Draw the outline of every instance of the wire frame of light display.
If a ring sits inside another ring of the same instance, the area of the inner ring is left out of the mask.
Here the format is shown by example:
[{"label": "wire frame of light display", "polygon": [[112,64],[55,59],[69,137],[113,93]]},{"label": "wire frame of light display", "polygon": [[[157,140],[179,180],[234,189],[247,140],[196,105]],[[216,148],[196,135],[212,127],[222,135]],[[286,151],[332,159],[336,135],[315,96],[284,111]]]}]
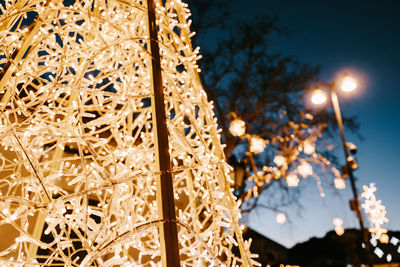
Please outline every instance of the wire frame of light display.
[{"label": "wire frame of light display", "polygon": [[[177,231],[181,266],[238,265],[248,266],[255,263],[249,251],[250,243],[243,241],[238,223],[240,212],[231,192],[227,175],[230,167],[225,162],[211,105],[207,100],[198,78],[198,49],[193,50],[190,41],[190,13],[185,4],[177,0],[155,1],[155,8],[158,42],[151,38],[149,11],[146,1],[135,0],[33,1],[5,1],[5,6],[1,5],[0,30],[0,195],[0,263],[9,265],[82,266],[149,266],[169,263],[165,248],[171,240],[166,240],[163,226],[173,224]],[[166,175],[171,178],[170,192],[174,199],[163,198],[161,191],[169,190],[161,186]],[[156,66],[161,66],[162,97],[157,97]],[[168,211],[173,203],[176,213],[165,216],[160,210]],[[237,246],[241,256],[235,256],[231,249]],[[155,46],[160,56],[154,54]]]}]

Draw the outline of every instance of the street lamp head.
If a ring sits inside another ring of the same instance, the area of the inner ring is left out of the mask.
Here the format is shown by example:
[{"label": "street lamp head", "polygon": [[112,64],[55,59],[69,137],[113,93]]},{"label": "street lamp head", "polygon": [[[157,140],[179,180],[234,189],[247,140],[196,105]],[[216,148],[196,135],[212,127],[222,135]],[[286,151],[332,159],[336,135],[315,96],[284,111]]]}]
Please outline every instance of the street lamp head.
[{"label": "street lamp head", "polygon": [[313,104],[322,104],[326,102],[327,98],[327,96],[325,92],[320,89],[318,89],[314,91],[311,97],[311,100]]},{"label": "street lamp head", "polygon": [[357,81],[353,78],[349,76],[345,76],[342,80],[341,83],[341,87],[340,85],[341,90],[345,92],[349,92],[354,91],[357,87]]}]

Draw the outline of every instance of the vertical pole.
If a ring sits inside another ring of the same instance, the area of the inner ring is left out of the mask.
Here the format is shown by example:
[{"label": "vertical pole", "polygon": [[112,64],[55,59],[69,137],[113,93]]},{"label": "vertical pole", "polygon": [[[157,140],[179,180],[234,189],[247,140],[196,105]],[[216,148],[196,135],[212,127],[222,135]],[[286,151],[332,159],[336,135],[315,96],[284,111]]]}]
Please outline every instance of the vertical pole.
[{"label": "vertical pole", "polygon": [[164,221],[160,228],[160,239],[162,266],[167,267],[176,267],[180,266],[178,237],[177,232],[172,175],[170,171],[170,161],[168,137],[163,89],[161,71],[157,29],[156,21],[155,6],[154,0],[147,0],[148,16],[148,24],[150,36],[151,68],[152,68],[151,75],[153,87],[152,105],[153,109],[153,122],[154,144],[156,155],[155,159],[157,168],[160,173],[157,177],[157,200],[159,212],[159,217]]},{"label": "vertical pole", "polygon": [[348,159],[349,157],[348,147],[347,147],[343,128],[343,124],[340,109],[338,98],[336,93],[333,87],[331,89],[331,97],[332,103],[340,131],[342,143],[344,151],[346,163],[350,180],[352,190],[355,202],[357,207],[356,210],[357,216],[359,220],[359,224],[362,231],[364,232],[364,227],[363,220],[360,209],[358,193],[357,194],[357,189],[355,185],[355,180],[353,174],[353,170]]},{"label": "vertical pole", "polygon": [[[332,104],[340,131],[341,138],[345,156],[346,164],[350,181],[356,207],[356,212],[359,222],[360,229],[362,233],[362,238],[366,246],[369,248],[369,243],[367,233],[364,226],[362,214],[361,213],[359,199],[354,177],[353,174],[353,170],[348,159],[349,158],[349,154],[344,133],[343,124],[338,98],[333,85],[330,86]],[[372,266],[371,261],[369,255],[370,251],[368,248],[366,257],[369,265]]]}]

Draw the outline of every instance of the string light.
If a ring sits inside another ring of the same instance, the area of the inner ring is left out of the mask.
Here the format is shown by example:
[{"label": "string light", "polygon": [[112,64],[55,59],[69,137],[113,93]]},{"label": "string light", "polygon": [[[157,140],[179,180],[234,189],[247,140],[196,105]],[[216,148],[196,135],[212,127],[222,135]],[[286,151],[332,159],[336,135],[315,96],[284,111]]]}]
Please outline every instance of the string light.
[{"label": "string light", "polygon": [[[0,253],[0,265],[30,266],[41,265],[91,266],[151,266],[159,264],[161,259],[159,226],[165,222],[159,218],[159,210],[156,160],[157,134],[153,120],[155,115],[151,73],[151,58],[146,1],[75,0],[70,6],[64,6],[63,1],[5,1],[0,19],[0,68],[2,75],[0,81],[0,176],[0,231],[8,230],[7,236],[13,239]],[[179,0],[156,1],[156,13],[166,114],[176,210],[178,234],[182,266],[248,266],[257,264],[252,258],[257,256],[249,252],[250,242],[243,241],[238,220],[241,215],[227,182],[229,167],[224,158],[211,103],[207,101],[198,76],[199,69],[196,62],[200,57],[198,48],[192,49],[190,41],[190,10]],[[27,28],[25,16],[38,16]],[[235,256],[231,250],[238,245],[241,256]]]},{"label": "string light", "polygon": [[285,223],[286,219],[286,215],[283,213],[278,213],[276,217],[276,222],[280,224],[281,224]]},{"label": "string light", "polygon": [[313,174],[313,170],[311,164],[310,164],[304,160],[297,168],[298,171],[301,176],[303,176],[303,178],[305,178]]},{"label": "string light", "polygon": [[275,156],[273,161],[277,166],[281,166],[285,164],[286,160],[284,159],[286,158],[281,155],[276,155],[278,156]]},{"label": "string light", "polygon": [[229,130],[233,136],[241,136],[245,134],[246,129],[245,122],[243,120],[239,119],[234,119],[230,124]]},{"label": "string light", "polygon": [[[273,150],[278,148],[279,153],[274,157],[273,162],[275,166],[264,165],[260,170],[256,164],[251,164],[252,174],[247,178],[247,182],[251,181],[258,185],[265,183],[270,183],[272,180],[285,179],[291,188],[297,186],[300,181],[299,177],[307,178],[309,176],[313,176],[316,180],[321,197],[325,196],[320,178],[314,171],[313,168],[319,165],[323,171],[328,170],[332,173],[334,177],[340,177],[340,171],[328,160],[321,154],[315,150],[315,144],[325,126],[310,127],[305,123],[296,124],[296,123],[289,121],[289,125],[292,131],[289,135],[284,137],[280,136],[272,137],[271,140],[265,140],[255,135],[247,134],[241,136],[240,139],[245,139],[249,140],[249,153],[245,153],[249,158],[249,162],[255,163],[255,157],[260,150],[260,154],[265,150],[267,145]],[[244,200],[248,200],[252,197],[257,197],[259,194],[257,186],[253,186],[248,188],[245,193]],[[257,140],[260,145],[258,150],[251,146],[252,140]],[[309,114],[303,114],[305,121],[313,119],[313,116]],[[296,175],[296,178],[288,175]],[[264,142],[265,147],[261,146]],[[238,116],[234,114],[235,119]]]},{"label": "string light", "polygon": [[333,223],[335,227],[334,229],[337,235],[339,236],[343,235],[345,230],[344,231],[343,222],[340,218],[335,218],[333,221]]},{"label": "string light", "polygon": [[297,187],[299,183],[300,180],[299,179],[296,174],[290,174],[286,177],[286,181],[289,187]]},{"label": "string light", "polygon": [[335,179],[334,177],[334,182],[335,188],[341,190],[341,189],[345,189],[346,187],[346,182],[344,178],[340,177],[336,177]]},{"label": "string light", "polygon": [[259,154],[259,153],[263,152],[266,146],[266,142],[261,138],[256,136],[252,136],[250,140],[250,151],[255,154]]},{"label": "string light", "polygon": [[303,149],[304,153],[309,154],[311,154],[315,152],[315,148],[313,144],[308,141],[305,141],[303,145],[304,146]]}]

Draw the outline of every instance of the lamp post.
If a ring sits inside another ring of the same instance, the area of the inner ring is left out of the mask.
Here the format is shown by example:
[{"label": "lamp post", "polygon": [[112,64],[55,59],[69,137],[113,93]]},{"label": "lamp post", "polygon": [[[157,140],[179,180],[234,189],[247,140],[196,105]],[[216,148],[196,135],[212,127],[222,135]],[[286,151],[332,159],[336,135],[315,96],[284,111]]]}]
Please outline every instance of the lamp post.
[{"label": "lamp post", "polygon": [[[349,149],[347,145],[344,133],[343,124],[340,108],[339,101],[336,93],[336,89],[340,84],[340,89],[345,92],[350,92],[357,88],[357,84],[356,80],[346,75],[341,79],[323,85],[330,90],[330,96],[339,129],[345,157],[346,162],[345,169],[345,173],[349,176],[351,187],[353,193],[354,199],[350,200],[351,209],[355,211],[359,222],[360,229],[361,229],[364,241],[367,245],[367,241],[365,229],[360,207],[358,194],[353,173],[352,159],[349,155]],[[327,96],[323,90],[317,88],[313,93],[311,100],[314,104],[321,104],[327,101]]]},{"label": "lamp post", "polygon": [[[349,154],[349,150],[346,141],[344,133],[343,124],[339,102],[336,92],[336,88],[338,87],[338,83],[340,83],[340,89],[345,92],[349,92],[354,90],[357,86],[356,80],[348,76],[344,76],[339,82],[336,81],[329,83],[323,85],[329,89],[332,104],[336,118],[339,129],[345,157],[346,163],[346,173],[349,177],[352,190],[354,198],[354,205],[351,205],[352,209],[355,210],[358,218],[360,227],[363,232],[365,230],[364,225],[359,203],[359,199],[357,189],[355,185],[355,181],[353,173],[352,159]],[[320,89],[318,89],[313,92],[311,99],[314,104],[321,104],[327,101],[327,97],[325,92]]]}]

